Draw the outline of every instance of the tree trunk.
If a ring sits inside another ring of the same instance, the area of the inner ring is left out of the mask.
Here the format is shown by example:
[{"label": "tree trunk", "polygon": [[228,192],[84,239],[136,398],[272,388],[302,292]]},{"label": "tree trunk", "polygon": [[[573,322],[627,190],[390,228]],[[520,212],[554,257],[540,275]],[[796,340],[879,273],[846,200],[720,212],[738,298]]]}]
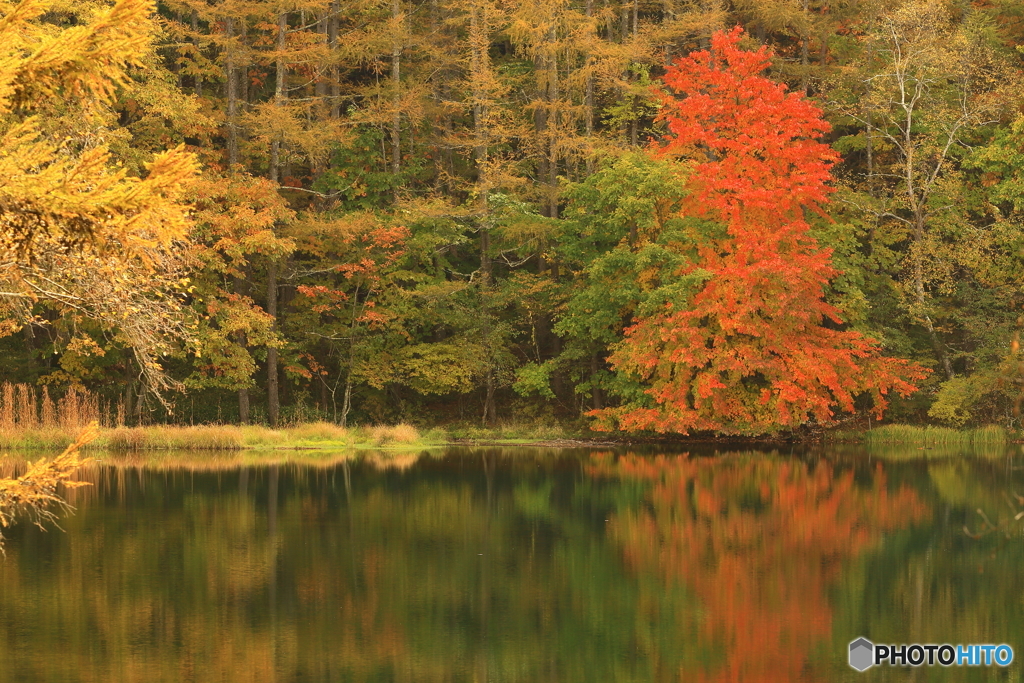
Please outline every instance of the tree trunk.
[{"label": "tree trunk", "polygon": [[[192,9],[190,21],[193,34],[194,35],[193,42],[197,53],[201,53],[201,47],[198,35],[198,16],[196,10]],[[195,76],[194,79],[195,93],[198,98],[203,96],[202,80],[201,76]]]},{"label": "tree trunk", "polygon": [[[278,32],[276,44],[277,51],[274,104],[278,107],[282,106],[286,97],[286,65],[284,55],[288,25],[288,14],[283,12],[278,15]],[[267,348],[267,395],[268,421],[271,427],[277,427],[279,416],[278,351],[275,345]],[[272,320],[272,330],[277,332],[278,285],[278,262],[272,257],[268,263],[266,311]],[[276,134],[271,144],[270,179],[276,183],[280,183],[280,157],[281,141]]]},{"label": "tree trunk", "polygon": [[[638,121],[635,116],[636,100],[635,96],[631,98],[633,104],[634,116],[630,122],[629,127],[629,142],[632,147],[638,146]],[[632,16],[631,39],[635,45],[638,38],[638,0],[633,0],[632,7]],[[630,81],[634,80],[633,74],[628,74],[626,78]]]},{"label": "tree trunk", "polygon": [[[340,0],[333,0],[330,5],[331,16],[328,21],[328,43],[331,62],[336,58],[335,52],[337,48],[340,5]],[[340,72],[337,65],[332,65],[330,69],[331,79],[330,92],[331,102],[330,106],[331,118],[340,118]]]},{"label": "tree trunk", "polygon": [[[276,346],[270,346],[267,350],[267,392],[268,420],[271,427],[277,427],[279,416],[278,351]],[[267,295],[267,304],[266,311],[272,320],[272,330],[276,332],[277,328],[278,286],[278,265],[276,260],[271,260],[268,268]]]},{"label": "tree trunk", "polygon": [[[176,52],[176,63],[173,68],[176,78],[176,85],[180,90],[184,91],[184,86],[181,65],[186,59],[184,51],[179,48]],[[183,24],[183,16],[181,11],[177,10],[175,14],[175,20],[177,24]]]},{"label": "tree trunk", "polygon": [[599,410],[603,408],[601,391],[598,385],[597,380],[600,368],[600,360],[597,350],[591,354],[590,365],[591,401],[593,410]]},{"label": "tree trunk", "polygon": [[[586,176],[592,175],[594,171],[594,163],[592,150],[594,126],[594,92],[593,57],[588,55],[585,68],[587,69],[584,109],[585,127],[588,148],[585,162]],[[593,0],[586,0],[585,7],[586,17],[590,20],[593,16]],[[596,33],[591,40],[591,46],[598,41]]]},{"label": "tree trunk", "polygon": [[[244,112],[246,106],[251,100],[250,89],[250,82],[248,76],[248,68],[249,64],[245,59],[245,52],[241,54],[236,53],[236,65],[235,63],[237,81],[238,95],[241,101],[242,109]],[[240,23],[238,32],[241,46],[245,47],[247,38],[247,30],[246,21],[243,19]]]},{"label": "tree trunk", "polygon": [[[547,84],[548,88],[547,101],[549,110],[548,121],[549,131],[547,151],[548,158],[547,199],[548,206],[547,215],[551,218],[558,218],[558,174],[559,162],[557,152],[556,139],[559,134],[559,119],[557,106],[560,95],[557,52],[553,50],[547,62],[548,69]],[[549,33],[549,39],[554,43],[556,36],[553,25]]]},{"label": "tree trunk", "polygon": [[248,388],[242,388],[238,390],[239,416],[239,423],[243,425],[249,424],[251,418],[250,409],[250,400]]},{"label": "tree trunk", "polygon": [[133,395],[133,386],[134,388],[132,368],[130,364],[126,371],[126,377],[124,395],[124,421],[126,425],[130,425],[131,418],[134,412]]},{"label": "tree trunk", "polygon": [[801,39],[801,88],[806,96],[809,89],[809,39],[808,35],[809,31],[809,0],[802,0],[802,7],[804,22]]},{"label": "tree trunk", "polygon": [[347,428],[347,418],[351,408],[352,380],[352,369],[351,363],[347,374],[345,387],[343,397],[343,402],[340,420],[340,426],[343,428]]},{"label": "tree trunk", "polygon": [[[286,66],[284,55],[288,26],[288,13],[282,12],[278,17],[278,32],[276,44],[277,52],[274,104],[278,107],[282,106],[287,95],[285,88]],[[279,172],[281,140],[276,134],[271,143],[271,151],[269,175],[271,180],[277,184],[280,180]]]},{"label": "tree trunk", "polygon": [[[473,95],[474,157],[477,167],[478,200],[481,274],[480,283],[482,316],[484,322],[482,328],[485,347],[491,348],[491,330],[490,291],[492,284],[492,265],[489,252],[490,240],[488,157],[489,139],[488,116],[488,93],[484,85],[491,78],[489,57],[490,35],[484,2],[476,0],[470,8],[470,77]],[[485,379],[486,392],[483,415],[484,425],[492,424],[496,415],[494,396],[496,382],[493,356],[489,361]]]},{"label": "tree trunk", "polygon": [[[239,422],[247,425],[250,421],[250,399],[248,387],[240,387],[238,390],[239,416]],[[233,278],[233,290],[236,295],[242,295],[242,284],[243,280],[240,276]],[[239,331],[235,341],[241,348],[245,349],[247,345],[246,333]]]},{"label": "tree trunk", "polygon": [[488,370],[486,381],[485,399],[482,420],[483,426],[487,427],[495,424],[497,420],[496,413],[495,391],[496,385],[493,368]]},{"label": "tree trunk", "polygon": [[[952,380],[954,376],[950,360],[942,342],[927,311],[927,300],[923,282],[923,269],[919,252],[914,254],[914,262],[913,271],[915,295],[923,317],[935,354],[941,365],[947,380]],[[922,216],[917,216],[915,231],[915,240],[919,245],[924,241],[924,220]]]},{"label": "tree trunk", "polygon": [[226,36],[225,53],[225,71],[227,110],[227,148],[229,169],[233,169],[238,162],[237,107],[238,103],[237,81],[234,55],[235,51],[233,42],[234,32],[234,19],[230,16],[225,19],[225,32]]},{"label": "tree trunk", "polygon": [[[318,65],[317,75],[314,87],[314,94],[317,101],[323,103],[327,103],[328,99],[327,95],[329,86],[330,60],[329,56],[326,61]],[[330,39],[330,17],[328,13],[320,16],[317,22],[317,30],[322,36],[324,43],[328,48],[328,56],[331,52]]]},{"label": "tree trunk", "polygon": [[[233,18],[229,16],[225,20],[226,43],[225,48],[225,71],[227,110],[227,125],[228,133],[227,138],[228,165],[229,173],[234,172],[236,166],[239,162],[238,153],[238,78],[233,40],[235,32]],[[240,424],[248,424],[250,420],[250,412],[249,393],[247,387],[238,388],[239,420]],[[245,333],[239,332],[235,342],[244,348],[246,344]],[[241,289],[241,278],[235,277],[233,281],[234,293],[239,294]]]},{"label": "tree trunk", "polygon": [[[401,93],[400,68],[402,48],[399,34],[393,44],[391,62],[392,103],[391,140],[392,151],[391,168],[392,175],[397,176],[400,170],[401,150],[401,115],[400,108]],[[397,22],[400,16],[400,0],[391,0],[391,6],[392,18]],[[395,197],[397,202],[399,189],[397,181],[395,187]]]},{"label": "tree trunk", "polygon": [[548,215],[547,185],[549,174],[549,146],[548,121],[550,102],[550,97],[548,79],[550,75],[550,69],[547,64],[547,56],[541,52],[534,57],[534,70],[537,81],[536,93],[537,103],[534,113],[534,128],[536,140],[537,160],[537,181],[543,192],[543,197],[541,203],[541,211],[544,216]]}]

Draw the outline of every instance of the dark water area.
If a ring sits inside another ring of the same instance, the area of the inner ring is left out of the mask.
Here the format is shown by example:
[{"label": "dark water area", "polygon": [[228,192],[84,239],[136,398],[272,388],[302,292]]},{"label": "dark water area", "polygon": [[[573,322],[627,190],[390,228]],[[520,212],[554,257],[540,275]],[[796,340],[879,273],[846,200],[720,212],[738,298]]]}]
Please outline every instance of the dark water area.
[{"label": "dark water area", "polygon": [[[495,448],[391,456],[369,455],[317,465],[98,465],[81,474],[94,485],[70,492],[77,511],[45,533],[24,522],[9,531],[0,572],[0,682],[240,681],[577,682],[1020,681],[1024,644],[1024,517],[1024,459],[1017,450],[992,455],[922,460],[854,453],[719,452],[714,454]],[[861,635],[877,643],[1008,643],[1017,657],[1010,667],[874,667],[861,674],[847,666],[847,644]]]}]

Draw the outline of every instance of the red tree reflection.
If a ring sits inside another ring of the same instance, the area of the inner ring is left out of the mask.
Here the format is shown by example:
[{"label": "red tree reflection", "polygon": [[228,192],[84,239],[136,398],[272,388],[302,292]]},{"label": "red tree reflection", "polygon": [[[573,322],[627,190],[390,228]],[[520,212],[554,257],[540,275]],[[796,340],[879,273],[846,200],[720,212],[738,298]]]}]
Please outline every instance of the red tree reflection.
[{"label": "red tree reflection", "polygon": [[883,532],[903,527],[927,515],[927,508],[909,487],[890,488],[881,464],[863,481],[855,483],[853,471],[835,472],[829,463],[814,464],[759,456],[733,456],[711,459],[622,456],[598,455],[592,469],[592,474],[652,481],[646,507],[610,518],[610,535],[621,545],[626,563],[638,574],[653,574],[666,583],[681,581],[697,595],[703,609],[695,631],[700,661],[687,661],[677,676],[682,681],[792,682],[811,677],[808,664],[810,650],[831,636],[832,613],[829,594],[845,564],[878,543]]}]

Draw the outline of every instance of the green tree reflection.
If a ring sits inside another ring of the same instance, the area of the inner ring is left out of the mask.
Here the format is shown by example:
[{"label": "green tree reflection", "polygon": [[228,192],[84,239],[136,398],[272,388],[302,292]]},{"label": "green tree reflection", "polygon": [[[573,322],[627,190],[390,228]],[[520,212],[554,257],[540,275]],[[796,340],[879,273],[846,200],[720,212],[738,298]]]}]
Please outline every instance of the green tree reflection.
[{"label": "green tree reflection", "polygon": [[965,642],[979,634],[1010,643],[1021,605],[1020,548],[994,534],[976,541],[961,531],[978,506],[997,524],[1012,513],[995,510],[1008,486],[997,465],[839,462],[743,452],[704,457],[491,449],[420,457],[370,456],[323,466],[218,467],[196,462],[191,469],[96,466],[81,473],[95,485],[74,491],[78,513],[66,520],[67,533],[44,534],[27,525],[14,528],[0,572],[0,683],[19,681],[436,681],[611,682],[843,680],[847,675],[844,644],[856,634],[897,640],[948,637],[953,623]]}]

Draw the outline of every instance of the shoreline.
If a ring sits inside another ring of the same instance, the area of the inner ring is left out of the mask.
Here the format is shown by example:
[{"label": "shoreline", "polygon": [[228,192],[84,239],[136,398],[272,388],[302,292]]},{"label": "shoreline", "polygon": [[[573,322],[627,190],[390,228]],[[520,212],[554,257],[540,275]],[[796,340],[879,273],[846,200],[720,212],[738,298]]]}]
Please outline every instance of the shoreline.
[{"label": "shoreline", "polygon": [[[850,446],[943,448],[997,446],[1021,443],[1020,435],[992,426],[969,430],[927,426],[889,425],[868,430],[835,430],[755,437],[620,434],[597,433],[550,425],[504,425],[487,429],[473,426],[451,425],[421,429],[407,424],[363,426],[344,428],[334,424],[320,422],[285,426],[277,429],[256,425],[151,425],[139,427],[105,427],[84,450],[123,453],[164,451],[231,452],[263,453],[292,451],[327,452],[356,451],[399,451],[460,447],[600,448],[663,447],[683,449],[692,447],[775,448],[790,446]],[[61,450],[74,441],[81,429],[77,424],[60,427],[34,427],[0,431],[0,452],[33,454]]]}]

